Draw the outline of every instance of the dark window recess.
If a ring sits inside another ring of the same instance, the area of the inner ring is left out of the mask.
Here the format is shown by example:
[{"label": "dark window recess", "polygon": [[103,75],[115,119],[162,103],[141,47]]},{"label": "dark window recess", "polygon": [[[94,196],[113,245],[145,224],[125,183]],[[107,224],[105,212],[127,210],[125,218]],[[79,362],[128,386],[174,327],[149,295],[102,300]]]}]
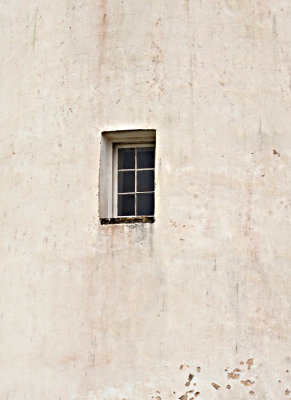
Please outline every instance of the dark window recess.
[{"label": "dark window recess", "polygon": [[135,169],[135,148],[119,148],[118,151],[118,169]]},{"label": "dark window recess", "polygon": [[129,216],[133,217],[142,216],[154,216],[154,194],[155,186],[154,182],[155,176],[154,170],[155,164],[155,150],[154,146],[144,146],[146,147],[136,146],[138,147],[120,148],[118,150],[118,159],[117,163],[118,167],[118,184],[117,207],[118,217],[122,217]]},{"label": "dark window recess", "polygon": [[119,171],[118,174],[118,192],[121,193],[126,193],[135,192],[135,171]]},{"label": "dark window recess", "polygon": [[154,168],[155,166],[155,151],[154,147],[146,147],[144,148],[137,148],[137,168]]},{"label": "dark window recess", "polygon": [[137,171],[137,192],[143,192],[154,191],[154,170],[144,170],[140,171]]},{"label": "dark window recess", "polygon": [[131,216],[135,214],[135,195],[130,195],[118,195],[118,215],[121,216]]},{"label": "dark window recess", "polygon": [[138,193],[137,196],[137,214],[138,216],[142,216],[153,215],[154,213],[154,193]]}]

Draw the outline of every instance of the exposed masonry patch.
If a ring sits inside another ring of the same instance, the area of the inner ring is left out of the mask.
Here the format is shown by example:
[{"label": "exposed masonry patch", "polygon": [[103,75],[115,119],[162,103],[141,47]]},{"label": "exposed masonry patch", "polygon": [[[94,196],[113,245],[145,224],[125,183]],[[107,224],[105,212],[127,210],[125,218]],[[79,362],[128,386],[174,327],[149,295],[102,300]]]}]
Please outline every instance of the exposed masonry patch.
[{"label": "exposed masonry patch", "polygon": [[[232,370],[228,367],[223,370],[226,372],[226,378],[234,381],[236,388],[244,386],[245,388],[249,388],[257,383],[250,377],[244,375],[250,375],[250,371],[254,365],[254,358],[250,358],[246,361],[239,361],[240,368],[236,367]],[[187,389],[183,394],[177,394],[177,400],[196,400],[202,393],[199,389],[199,382],[195,382],[198,376],[191,372],[187,372],[188,377],[186,379],[185,385]],[[209,382],[210,386],[212,386],[216,391],[220,390],[221,391],[225,390],[229,391],[234,388],[228,383],[224,388],[220,383],[214,382]],[[199,366],[190,367],[189,364],[182,364],[178,367],[182,374],[188,370],[193,367],[200,375],[201,367]],[[163,400],[162,396],[157,389],[156,394],[152,396],[152,399],[157,400]],[[289,396],[291,392],[286,386],[284,389],[282,387],[282,394]],[[254,389],[247,391],[246,395],[254,396],[256,394]],[[290,370],[285,370],[284,372],[288,373]],[[175,389],[172,393],[176,395]],[[240,380],[239,379],[240,377],[245,378]],[[281,383],[281,380],[277,381]],[[166,397],[164,400],[168,399]]]}]

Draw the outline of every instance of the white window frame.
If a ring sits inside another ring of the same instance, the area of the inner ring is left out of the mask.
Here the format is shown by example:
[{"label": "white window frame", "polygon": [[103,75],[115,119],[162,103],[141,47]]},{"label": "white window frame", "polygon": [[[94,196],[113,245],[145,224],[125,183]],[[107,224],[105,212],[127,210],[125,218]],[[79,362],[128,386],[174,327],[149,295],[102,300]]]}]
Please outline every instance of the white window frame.
[{"label": "white window frame", "polygon": [[[155,149],[155,143],[139,143],[137,144],[130,143],[126,144],[118,144],[114,145],[113,150],[113,197],[112,195],[113,203],[113,218],[123,218],[122,216],[118,216],[118,148],[135,148],[135,169],[134,167],[135,175],[135,215],[125,217],[127,218],[134,217],[141,217],[136,215],[136,209],[137,205],[136,196],[137,193],[143,193],[143,192],[137,192],[137,171],[148,170],[154,170],[155,173],[155,167],[151,168],[137,168],[137,156],[136,154],[137,148],[151,147]],[[155,193],[155,190],[151,191],[144,192],[145,193]],[[124,171],[129,171],[128,169]],[[152,217],[155,215],[151,215]]]},{"label": "white window frame", "polygon": [[137,216],[127,217],[117,217],[117,152],[118,146],[129,147],[145,147],[147,146],[156,148],[156,131],[152,129],[142,129],[140,130],[132,130],[112,131],[102,132],[101,137],[100,167],[99,182],[99,214],[100,220],[113,219],[117,219],[142,218]]}]

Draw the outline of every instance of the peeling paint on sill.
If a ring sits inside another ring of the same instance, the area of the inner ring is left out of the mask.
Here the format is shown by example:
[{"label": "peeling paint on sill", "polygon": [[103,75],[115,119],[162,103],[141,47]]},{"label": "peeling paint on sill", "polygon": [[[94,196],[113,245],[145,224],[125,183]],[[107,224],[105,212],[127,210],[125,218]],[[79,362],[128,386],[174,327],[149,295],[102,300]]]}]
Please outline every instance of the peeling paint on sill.
[{"label": "peeling paint on sill", "polygon": [[144,216],[146,217],[129,217],[109,218],[100,218],[100,221],[101,225],[121,224],[146,223],[154,223],[156,218],[152,217]]}]

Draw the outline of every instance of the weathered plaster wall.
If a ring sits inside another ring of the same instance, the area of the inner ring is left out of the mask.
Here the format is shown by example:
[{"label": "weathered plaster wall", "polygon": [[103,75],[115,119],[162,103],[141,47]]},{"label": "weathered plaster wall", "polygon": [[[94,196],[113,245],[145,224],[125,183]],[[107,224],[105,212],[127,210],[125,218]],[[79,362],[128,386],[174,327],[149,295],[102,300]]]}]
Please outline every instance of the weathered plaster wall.
[{"label": "weathered plaster wall", "polygon": [[[288,343],[290,335],[290,226],[289,222],[291,91],[291,0],[61,0],[2,0],[0,4],[1,201],[0,376],[0,400],[88,400],[203,399],[287,399],[290,391]],[[98,175],[101,130],[152,128],[157,130],[156,221],[153,225],[100,226],[98,212]]]}]

